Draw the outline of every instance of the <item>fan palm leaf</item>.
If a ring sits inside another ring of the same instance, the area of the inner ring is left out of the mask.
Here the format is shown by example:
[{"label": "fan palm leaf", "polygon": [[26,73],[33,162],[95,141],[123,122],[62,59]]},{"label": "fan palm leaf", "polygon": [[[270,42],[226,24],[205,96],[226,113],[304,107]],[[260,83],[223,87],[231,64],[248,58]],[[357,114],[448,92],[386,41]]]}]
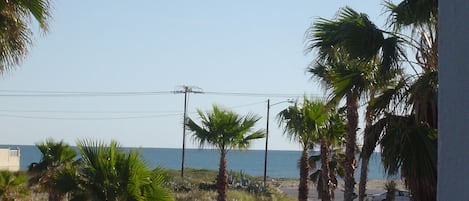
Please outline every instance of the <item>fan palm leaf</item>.
[{"label": "fan palm leaf", "polygon": [[385,3],[385,8],[389,11],[390,15],[388,18],[389,20],[389,24],[393,26],[397,29],[402,29],[400,28],[413,25],[416,26],[420,26],[424,24],[436,24],[438,13],[438,0],[406,0],[401,2],[397,4],[392,3],[390,0]]},{"label": "fan palm leaf", "polygon": [[316,21],[307,32],[307,44],[306,51],[310,52],[317,48],[319,60],[332,60],[337,54],[337,52],[343,52],[347,54],[350,59],[365,62],[375,62],[376,58],[380,58],[380,73],[384,76],[388,76],[389,71],[400,68],[399,61],[404,53],[401,44],[402,39],[395,35],[391,35],[387,32],[379,29],[375,24],[371,22],[366,14],[358,12],[349,7],[345,7],[339,11],[337,19],[331,20],[321,18]]},{"label": "fan palm leaf", "polygon": [[402,116],[388,114],[372,126],[369,131],[370,133],[368,140],[373,142],[369,144],[381,143],[381,155],[385,171],[389,174],[396,174],[400,171],[405,180],[406,185],[413,193],[413,199],[418,200],[434,200],[435,196],[431,192],[436,192],[437,150],[436,129],[432,128],[427,124],[416,121],[414,115]]},{"label": "fan palm leaf", "polygon": [[139,150],[132,150],[124,151],[116,141],[111,141],[109,145],[102,142],[87,140],[82,140],[78,142],[78,147],[82,157],[82,182],[83,192],[76,196],[86,200],[132,200],[136,201],[155,200],[162,200],[160,201],[172,200],[168,191],[160,186],[165,178],[160,170],[151,171],[141,158]]},{"label": "fan palm leaf", "polygon": [[32,43],[33,34],[31,20],[34,19],[38,24],[41,30],[46,31],[48,30],[48,23],[50,16],[50,0],[0,0],[0,28],[1,26],[0,35],[0,74],[18,65],[25,57],[28,52],[28,48]]}]

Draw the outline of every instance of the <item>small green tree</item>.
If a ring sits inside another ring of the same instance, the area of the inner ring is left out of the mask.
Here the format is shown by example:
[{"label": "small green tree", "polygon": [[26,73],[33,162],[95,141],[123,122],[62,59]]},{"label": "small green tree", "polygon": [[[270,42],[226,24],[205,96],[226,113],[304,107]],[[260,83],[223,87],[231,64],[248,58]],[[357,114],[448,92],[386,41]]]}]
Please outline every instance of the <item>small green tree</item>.
[{"label": "small green tree", "polygon": [[105,201],[111,200],[118,201],[130,200],[137,201],[168,201],[173,200],[168,191],[160,186],[166,180],[166,176],[161,170],[157,169],[152,171],[145,164],[141,158],[138,150],[132,150],[125,152],[117,142],[113,141],[108,145],[102,143],[85,140],[78,142],[78,148],[82,157],[81,160],[81,185],[82,190],[81,194],[77,194],[75,200],[82,200]]},{"label": "small green tree", "polygon": [[241,116],[231,111],[222,109],[214,104],[212,111],[210,111],[205,114],[200,110],[197,110],[202,123],[198,124],[190,118],[186,123],[187,127],[193,134],[194,139],[198,142],[201,147],[208,145],[214,146],[219,150],[220,154],[219,173],[218,171],[217,181],[218,201],[226,201],[227,197],[227,174],[226,170],[227,166],[226,155],[229,150],[234,149],[247,149],[251,141],[256,139],[263,138],[265,134],[263,130],[252,131],[256,123],[260,118],[252,114],[245,116]]},{"label": "small green tree", "polygon": [[49,201],[59,201],[63,199],[66,194],[75,189],[76,182],[74,182],[76,170],[75,158],[77,154],[69,145],[62,141],[57,142],[52,139],[48,139],[44,142],[35,144],[42,154],[40,161],[30,164],[28,171],[30,178],[29,183],[48,193],[49,197]]},{"label": "small green tree", "polygon": [[30,193],[29,189],[27,187],[27,178],[24,172],[18,172],[14,173],[9,171],[0,171],[0,199],[3,201],[13,201],[19,199],[21,199],[27,197]]}]

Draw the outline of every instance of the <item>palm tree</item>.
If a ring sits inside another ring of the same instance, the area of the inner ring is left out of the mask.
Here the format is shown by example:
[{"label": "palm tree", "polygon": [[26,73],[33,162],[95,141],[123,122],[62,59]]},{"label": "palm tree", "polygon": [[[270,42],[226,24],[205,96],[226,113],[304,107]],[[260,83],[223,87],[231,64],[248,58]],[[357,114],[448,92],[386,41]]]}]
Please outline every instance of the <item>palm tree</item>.
[{"label": "palm tree", "polygon": [[211,111],[205,114],[200,110],[198,110],[198,114],[201,119],[201,124],[198,124],[189,118],[186,124],[188,128],[193,134],[194,139],[198,141],[199,145],[202,147],[208,144],[218,149],[220,153],[220,158],[219,171],[217,177],[217,188],[218,194],[217,201],[226,201],[227,183],[227,176],[226,169],[227,165],[226,156],[227,152],[232,149],[247,149],[251,141],[256,139],[263,138],[265,135],[263,130],[259,130],[253,131],[253,127],[260,118],[254,115],[250,114],[246,116],[240,116],[232,111],[226,110],[214,105]]},{"label": "palm tree", "polygon": [[[329,187],[330,197],[331,200],[334,200],[335,195],[334,192],[338,185],[338,177],[344,178],[344,169],[343,164],[345,160],[345,156],[343,152],[343,147],[339,146],[335,147],[336,146],[331,146],[328,156],[329,157],[327,162],[329,170],[329,182],[327,183]],[[321,161],[321,155],[314,155],[309,157],[308,161],[312,171],[313,171],[309,178],[312,182],[316,184],[316,189],[318,194],[318,198],[324,199],[322,195],[325,193],[323,189],[323,176],[322,167],[318,168],[317,163]],[[345,139],[343,143],[345,145]]]},{"label": "palm tree", "polygon": [[370,149],[365,150],[366,154],[371,155],[372,150],[379,144],[381,145],[381,153],[382,159],[385,169],[388,174],[396,174],[399,168],[406,185],[412,193],[414,200],[436,200],[437,164],[437,132],[438,126],[437,122],[438,114],[437,112],[438,76],[436,71],[431,70],[429,71],[424,71],[415,81],[409,78],[401,80],[399,83],[385,91],[373,101],[369,105],[374,114],[380,114],[380,119],[373,124],[367,131],[369,134],[366,139]]},{"label": "palm tree", "polygon": [[[325,124],[324,128],[320,131],[321,137],[321,150],[320,148],[321,159],[322,181],[323,181],[322,188],[326,195],[326,200],[330,200],[334,198],[333,192],[337,185],[336,173],[337,173],[339,167],[337,162],[339,153],[331,153],[331,150],[337,150],[336,146],[341,148],[345,141],[346,126],[345,122],[345,117],[334,109],[329,111],[329,116]],[[325,199],[322,200],[325,201]]]},{"label": "palm tree", "polygon": [[340,58],[332,58],[324,63],[319,63],[315,66],[310,68],[309,72],[324,82],[326,87],[330,88],[332,92],[329,104],[336,105],[339,101],[345,97],[346,110],[347,114],[347,129],[345,153],[345,175],[344,179],[345,183],[345,189],[344,196],[345,200],[352,200],[354,191],[355,180],[354,179],[354,172],[356,168],[356,162],[355,155],[357,152],[356,133],[358,129],[358,100],[364,96],[365,92],[369,90],[371,80],[373,76],[370,70],[371,66],[366,63],[349,59],[346,55],[341,55]]},{"label": "palm tree", "polygon": [[[325,105],[320,101],[310,101],[305,97],[303,100],[303,106],[300,106],[296,103],[282,111],[278,115],[279,125],[283,127],[284,133],[292,140],[299,142],[302,147],[302,153],[299,164],[300,170],[300,178],[298,198],[301,201],[306,201],[308,198],[308,185],[309,171],[308,150],[313,144],[318,142],[320,138],[320,130],[324,124],[328,116],[328,114]],[[328,177],[328,170],[324,170],[327,175],[324,177]],[[326,155],[326,152],[322,153]]]},{"label": "palm tree", "polygon": [[24,198],[30,194],[29,190],[27,187],[27,178],[24,172],[18,172],[14,173],[9,171],[0,171],[0,200],[5,201],[13,201],[15,200]]},{"label": "palm tree", "polygon": [[46,32],[48,28],[48,21],[50,17],[50,0],[0,0],[0,56],[0,74],[19,64],[24,58],[28,51],[28,46],[32,44],[33,33],[32,29],[31,19],[35,20],[41,30]]},{"label": "palm tree", "polygon": [[[355,182],[353,178],[355,158],[356,134],[358,117],[357,110],[359,100],[368,94],[370,100],[373,99],[375,92],[386,85],[390,80],[394,79],[399,72],[398,63],[402,50],[399,44],[399,38],[392,35],[386,38],[385,32],[377,28],[368,18],[365,14],[357,12],[350,8],[346,7],[340,11],[336,20],[319,19],[310,29],[309,36],[308,53],[314,49],[318,49],[319,57],[317,61],[312,63],[308,71],[325,83],[325,86],[332,89],[332,98],[331,102],[336,102],[345,97],[347,106],[348,128],[346,154],[345,199],[350,201],[353,197],[353,191]],[[362,156],[362,166],[360,188],[360,199],[364,199],[367,172],[368,158]],[[371,113],[367,112],[367,126],[371,125]]]},{"label": "palm tree", "polygon": [[[323,61],[331,58],[339,50],[354,60],[377,63],[377,75],[375,81],[382,80],[385,85],[376,91],[377,97],[371,96],[367,111],[367,122],[362,150],[362,172],[359,191],[361,201],[365,194],[367,158],[371,155],[377,143],[381,143],[383,150],[386,145],[380,137],[391,133],[386,128],[378,135],[377,128],[383,128],[385,120],[400,118],[413,118],[414,122],[401,128],[421,128],[421,124],[428,127],[425,135],[413,133],[406,134],[430,138],[431,142],[436,142],[436,135],[434,131],[437,127],[437,104],[436,97],[438,85],[437,77],[438,69],[438,52],[437,43],[438,39],[437,24],[438,0],[407,0],[396,5],[387,1],[385,5],[390,15],[388,22],[392,31],[379,30],[374,24],[370,22],[365,14],[358,13],[347,7],[340,11],[338,19],[333,21],[321,19],[312,29],[309,51],[315,48],[319,48],[319,60]],[[406,179],[406,184],[414,196],[423,198],[419,200],[434,200],[436,179],[433,163],[414,164],[415,161],[402,159],[417,152],[404,153],[399,149],[381,154],[392,153],[396,155],[383,156],[383,160],[390,159],[399,161],[382,161],[386,164],[393,164],[387,168],[388,174],[394,174],[393,170],[407,167],[416,170],[427,169],[425,179]],[[423,156],[428,156],[427,161],[436,161],[436,155],[433,148],[421,150]],[[403,46],[416,50],[415,59],[411,60],[403,50]],[[402,70],[404,63],[415,71],[412,75],[406,75]],[[371,118],[384,118],[375,122],[375,128],[371,129]],[[411,35],[406,35],[407,30],[412,29]],[[398,147],[388,144],[390,150]],[[425,139],[420,142],[428,142],[429,139]],[[403,165],[403,161],[410,163]],[[409,168],[407,171],[412,172]],[[371,133],[372,129],[375,133]]]},{"label": "palm tree", "polygon": [[343,146],[345,143],[345,136],[346,130],[345,117],[340,113],[334,109],[328,111],[328,118],[324,124],[319,130],[320,146],[320,156],[312,156],[308,159],[312,168],[316,167],[316,162],[321,161],[321,167],[311,174],[310,179],[317,184],[318,197],[324,201],[334,199],[334,190],[337,186],[337,175],[343,176],[342,172],[343,168],[341,167],[343,156]]},{"label": "palm tree", "polygon": [[82,193],[76,195],[76,200],[95,200],[100,201],[113,200],[117,201],[130,200],[141,201],[150,200],[161,201],[172,200],[169,192],[160,186],[167,178],[161,170],[157,169],[153,171],[148,168],[142,160],[138,150],[129,150],[127,153],[122,150],[117,142],[113,141],[108,145],[102,143],[85,140],[78,142],[78,148],[82,157],[81,160],[81,182]]},{"label": "palm tree", "polygon": [[[67,194],[69,190],[74,189],[68,181],[63,181],[65,175],[69,172],[71,173],[75,171],[74,161],[77,154],[69,145],[62,141],[57,142],[52,139],[49,139],[44,142],[35,144],[40,151],[42,155],[39,162],[30,164],[28,171],[31,175],[30,179],[30,183],[39,187],[48,193],[50,201],[60,201]],[[67,184],[69,185],[62,185]]]}]

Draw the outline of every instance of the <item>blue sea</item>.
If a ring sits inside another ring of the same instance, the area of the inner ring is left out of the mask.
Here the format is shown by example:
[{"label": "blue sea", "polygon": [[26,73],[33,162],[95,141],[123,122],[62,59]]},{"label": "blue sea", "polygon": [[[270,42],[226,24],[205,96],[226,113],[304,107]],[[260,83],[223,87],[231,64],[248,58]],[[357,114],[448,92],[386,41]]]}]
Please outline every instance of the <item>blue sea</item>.
[{"label": "blue sea", "polygon": [[[283,178],[299,178],[298,160],[301,154],[301,151],[290,151],[268,150],[268,157],[267,175],[270,177]],[[234,150],[227,153],[228,170],[237,171],[242,171],[250,175],[257,176],[263,176],[264,166],[264,150],[233,151]],[[150,167],[161,167],[169,169],[181,169],[182,149],[162,148],[139,148],[143,158]],[[185,158],[185,168],[205,169],[218,170],[219,154],[217,150],[207,149],[186,149]],[[41,157],[40,151],[33,145],[0,145],[0,148],[14,148],[18,147],[21,151],[20,168],[27,171],[27,166],[34,162],[38,162]],[[379,153],[374,153],[370,159],[368,179],[384,179],[388,178],[384,172]],[[358,167],[355,176],[358,180],[360,167]],[[399,178],[395,176],[391,178]]]}]

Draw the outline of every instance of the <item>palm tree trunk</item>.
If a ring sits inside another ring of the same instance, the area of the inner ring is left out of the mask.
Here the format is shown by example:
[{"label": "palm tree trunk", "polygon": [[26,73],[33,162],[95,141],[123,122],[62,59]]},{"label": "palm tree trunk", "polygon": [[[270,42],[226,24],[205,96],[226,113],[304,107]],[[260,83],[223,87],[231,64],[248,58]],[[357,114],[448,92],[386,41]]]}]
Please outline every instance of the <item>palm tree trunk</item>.
[{"label": "palm tree trunk", "polygon": [[217,201],[226,201],[227,197],[227,195],[226,194],[228,185],[227,184],[227,179],[226,168],[227,164],[224,151],[221,151],[220,162],[219,166],[219,170],[217,178],[217,188],[218,194]]},{"label": "palm tree trunk", "polygon": [[307,201],[309,192],[308,186],[309,174],[308,155],[307,148],[304,148],[300,160],[300,180],[298,192],[298,200],[301,201]]},{"label": "palm tree trunk", "polygon": [[60,201],[62,200],[62,196],[56,193],[51,190],[51,191],[48,192],[48,200],[51,201]]},{"label": "palm tree trunk", "polygon": [[322,193],[321,197],[322,201],[330,201],[331,199],[331,189],[329,184],[330,182],[329,171],[330,173],[329,166],[329,153],[327,140],[326,140],[324,136],[321,140],[320,150],[321,160],[321,172],[322,182],[320,185],[322,186],[321,191],[322,189]]},{"label": "palm tree trunk", "polygon": [[331,190],[330,193],[331,191],[331,200],[334,200],[335,196],[335,193],[334,192],[337,187],[337,179],[335,173],[333,171],[329,170],[330,174],[329,172],[329,177],[331,180],[331,185],[333,186],[330,186]]},{"label": "palm tree trunk", "polygon": [[[365,120],[366,122],[364,136],[363,141],[363,145],[361,155],[361,168],[359,186],[359,201],[364,201],[364,200],[366,196],[366,191],[367,177],[368,169],[370,154],[368,154],[371,145],[370,145],[368,140],[366,140],[368,135],[367,129],[371,127],[372,123],[372,116],[371,109],[367,109],[365,116]],[[370,100],[372,100],[373,99],[375,95],[375,91],[371,89],[370,94]]]},{"label": "palm tree trunk", "polygon": [[367,175],[368,171],[369,157],[368,158],[367,154],[363,154],[361,158],[362,161],[361,166],[360,176],[359,189],[359,201],[364,201],[365,196],[366,198],[366,193]]},{"label": "palm tree trunk", "polygon": [[353,201],[354,193],[354,188],[355,184],[354,173],[356,166],[356,161],[355,157],[356,149],[356,134],[358,123],[358,102],[356,96],[352,93],[348,93],[346,97],[347,113],[347,122],[348,120],[347,131],[345,157],[345,174],[344,183],[345,181],[344,201]]}]

